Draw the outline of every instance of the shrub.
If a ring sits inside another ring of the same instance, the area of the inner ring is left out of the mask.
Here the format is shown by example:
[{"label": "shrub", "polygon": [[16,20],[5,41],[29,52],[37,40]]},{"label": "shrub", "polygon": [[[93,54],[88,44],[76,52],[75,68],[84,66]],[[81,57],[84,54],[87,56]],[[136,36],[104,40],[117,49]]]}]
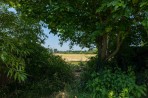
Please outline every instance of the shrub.
[{"label": "shrub", "polygon": [[[31,50],[30,54],[25,57],[24,56],[26,66],[25,67],[25,71],[27,74],[27,78],[25,81],[25,82],[20,83],[16,81],[11,82],[11,83],[6,85],[7,88],[5,89],[1,89],[0,92],[5,93],[2,97],[17,97],[22,98],[20,97],[31,98],[40,98],[46,96],[48,96],[54,92],[56,92],[64,89],[65,85],[71,83],[73,79],[73,76],[72,71],[70,65],[65,62],[61,57],[57,56],[54,55],[48,52],[48,49],[45,48],[39,44],[34,44],[33,46],[31,45],[26,48],[29,48]],[[5,92],[6,91],[8,92]]]},{"label": "shrub", "polygon": [[143,95],[146,95],[146,86],[144,85],[137,85],[136,82],[136,78],[133,71],[130,70],[126,73],[123,72],[119,69],[118,68],[114,71],[110,70],[112,69],[107,68],[102,71],[98,73],[95,72],[91,74],[91,78],[87,83],[87,88],[91,93],[93,97],[94,98],[139,98]]},{"label": "shrub", "polygon": [[[27,57],[26,62],[28,62],[27,66],[26,67],[26,72],[28,75],[28,79],[24,85],[25,87],[24,91],[25,91],[23,95],[26,97],[30,96],[33,97],[39,97],[48,96],[54,92],[57,92],[64,89],[65,85],[71,83],[73,79],[73,76],[72,71],[70,65],[65,62],[61,57],[53,55],[53,54],[48,52],[48,49],[45,48],[39,45],[35,46],[37,47],[32,47],[34,51]],[[29,63],[28,61],[29,58]]]}]

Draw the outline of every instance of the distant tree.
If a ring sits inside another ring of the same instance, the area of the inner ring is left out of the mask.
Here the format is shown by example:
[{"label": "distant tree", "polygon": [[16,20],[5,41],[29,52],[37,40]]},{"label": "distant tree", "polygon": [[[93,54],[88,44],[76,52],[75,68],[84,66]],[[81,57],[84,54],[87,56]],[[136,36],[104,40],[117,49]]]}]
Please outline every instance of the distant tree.
[{"label": "distant tree", "polygon": [[56,49],[54,49],[54,53],[57,53],[59,51]]},{"label": "distant tree", "polygon": [[47,24],[52,33],[57,34],[61,37],[61,42],[66,41],[70,39],[71,41],[71,45],[76,44],[78,44],[83,47],[90,47],[95,45],[97,47],[98,51],[98,55],[99,59],[104,61],[109,60],[115,56],[119,50],[123,42],[127,37],[130,42],[130,43],[126,45],[138,45],[142,42],[144,45],[147,44],[146,37],[147,39],[148,25],[148,4],[147,0],[73,0],[26,0],[28,1],[22,0],[17,0],[19,1],[14,0],[8,1],[10,0],[6,0],[8,3],[22,13],[22,17],[27,17],[36,19],[37,22],[42,21]]},{"label": "distant tree", "polygon": [[47,50],[51,53],[53,53],[54,52],[52,48],[50,48]]}]

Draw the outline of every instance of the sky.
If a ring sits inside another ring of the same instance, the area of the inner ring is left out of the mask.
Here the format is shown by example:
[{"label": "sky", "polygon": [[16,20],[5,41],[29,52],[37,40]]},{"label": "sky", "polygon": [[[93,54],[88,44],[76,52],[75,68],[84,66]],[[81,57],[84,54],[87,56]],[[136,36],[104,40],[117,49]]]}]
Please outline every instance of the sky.
[{"label": "sky", "polygon": [[[49,34],[49,29],[45,28],[43,28],[44,32],[48,37],[45,41],[45,44],[42,46],[45,46],[47,48],[57,49],[61,51],[70,50],[69,45],[70,42],[65,43],[61,46],[59,43],[59,39],[61,39],[56,35],[51,34],[53,33]],[[89,50],[86,48],[82,49],[82,47],[81,49],[78,45],[74,45],[72,49],[73,50]]]},{"label": "sky", "polygon": [[[42,45],[47,48],[58,49],[58,50],[63,51],[70,50],[69,45],[70,42],[64,43],[62,46],[58,43],[60,43],[59,40],[60,38],[56,35],[51,34],[53,33],[49,34],[49,29],[45,28],[42,28],[44,32],[48,37],[45,41],[45,44]],[[83,48],[85,49],[80,48],[78,45],[74,45],[72,49],[73,50],[88,50],[88,48]],[[13,8],[9,8],[8,10],[13,12],[16,13],[16,10]]]}]

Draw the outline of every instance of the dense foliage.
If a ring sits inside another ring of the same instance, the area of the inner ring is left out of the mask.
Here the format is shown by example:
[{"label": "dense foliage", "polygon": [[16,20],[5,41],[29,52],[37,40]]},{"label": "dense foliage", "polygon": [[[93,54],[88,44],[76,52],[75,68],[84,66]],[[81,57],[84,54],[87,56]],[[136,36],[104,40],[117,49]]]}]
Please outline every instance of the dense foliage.
[{"label": "dense foliage", "polygon": [[[77,80],[74,85],[71,85],[71,87],[67,87],[68,91],[69,91],[71,96],[73,97],[76,96],[79,98],[148,98],[143,96],[147,95],[147,78],[148,70],[146,69],[142,69],[142,70],[137,72],[137,68],[139,68],[139,66],[129,65],[131,66],[124,65],[128,67],[125,71],[125,69],[123,69],[123,65],[122,66],[118,65],[117,64],[114,60],[114,62],[107,63],[109,62],[102,64],[106,66],[100,69],[103,69],[98,72],[96,72],[95,69],[97,65],[96,66],[96,62],[97,58],[95,57],[96,58],[91,58],[91,60],[85,63],[81,63],[80,66],[82,68],[83,72],[81,75],[81,76],[80,80]],[[128,61],[129,63],[132,61]],[[139,62],[140,60],[136,61]]]},{"label": "dense foliage", "polygon": [[15,13],[8,11],[8,6],[4,4],[0,4],[0,22],[1,20],[0,27],[0,43],[1,41],[0,48],[0,54],[1,68],[4,68],[3,71],[6,71],[3,73],[7,73],[9,77],[11,77],[16,80],[20,81],[24,81],[26,78],[25,67],[25,63],[24,58],[32,51],[28,48],[26,47],[29,45],[33,45],[37,43],[42,43],[43,39],[42,38],[44,35],[38,23],[34,24],[25,22],[25,21],[18,17]]},{"label": "dense foliage", "polygon": [[26,56],[25,61],[26,66],[25,67],[25,73],[27,73],[27,78],[24,83],[19,83],[11,80],[11,82],[1,86],[3,87],[0,89],[0,93],[1,97],[29,97],[34,98],[34,97],[38,98],[48,96],[52,94],[53,92],[57,92],[64,89],[66,84],[70,84],[72,82],[73,76],[72,71],[69,65],[65,62],[58,56],[55,56],[49,53],[48,50],[39,44],[36,44],[28,48],[32,50],[29,55]]},{"label": "dense foliage", "polygon": [[96,98],[140,98],[142,94],[143,95],[146,95],[146,86],[142,85],[140,85],[140,86],[136,84],[136,78],[132,71],[131,70],[127,73],[123,73],[122,71],[118,69],[114,71],[113,71],[109,69],[106,69],[104,70],[100,73],[92,73],[90,80],[88,82],[88,86],[89,92],[91,92],[93,97]]},{"label": "dense foliage", "polygon": [[26,73],[29,75],[28,78],[25,83],[20,85],[20,89],[25,92],[19,94],[19,96],[28,97],[28,96],[33,98],[34,97],[38,98],[51,95],[53,92],[57,92],[64,89],[66,84],[68,84],[72,82],[73,76],[72,71],[69,65],[65,62],[58,56],[55,56],[49,53],[48,54],[48,49],[46,49],[43,47],[39,45],[35,45],[37,46],[29,47],[34,51],[28,55],[26,59],[25,59],[27,64],[26,67]]}]

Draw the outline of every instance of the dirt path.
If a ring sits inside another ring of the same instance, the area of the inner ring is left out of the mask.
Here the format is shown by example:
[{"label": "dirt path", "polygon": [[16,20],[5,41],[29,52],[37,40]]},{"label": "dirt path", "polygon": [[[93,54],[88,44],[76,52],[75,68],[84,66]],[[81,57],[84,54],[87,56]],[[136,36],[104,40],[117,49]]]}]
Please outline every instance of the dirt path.
[{"label": "dirt path", "polygon": [[[52,96],[46,98],[71,98],[68,96],[70,96],[66,90],[62,91],[60,91],[53,94]],[[83,68],[79,66],[80,67],[76,67],[73,71],[74,75],[74,79],[76,79],[73,81],[80,81],[80,76],[83,70]],[[75,98],[77,98],[77,96],[72,97]]]}]

